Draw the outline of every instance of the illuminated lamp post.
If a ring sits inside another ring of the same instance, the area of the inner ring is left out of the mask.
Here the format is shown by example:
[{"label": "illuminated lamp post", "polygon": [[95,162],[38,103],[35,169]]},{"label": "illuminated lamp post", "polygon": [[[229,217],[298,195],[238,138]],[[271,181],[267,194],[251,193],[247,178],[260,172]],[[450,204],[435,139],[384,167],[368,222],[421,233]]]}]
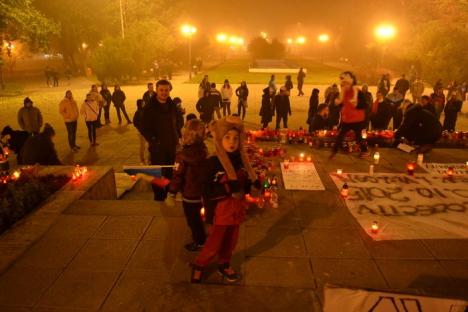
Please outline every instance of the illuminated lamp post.
[{"label": "illuminated lamp post", "polygon": [[193,35],[197,32],[197,28],[196,27],[189,24],[185,24],[181,27],[181,31],[182,35],[188,38],[188,42],[189,68],[189,81],[192,77],[192,63],[191,40]]}]

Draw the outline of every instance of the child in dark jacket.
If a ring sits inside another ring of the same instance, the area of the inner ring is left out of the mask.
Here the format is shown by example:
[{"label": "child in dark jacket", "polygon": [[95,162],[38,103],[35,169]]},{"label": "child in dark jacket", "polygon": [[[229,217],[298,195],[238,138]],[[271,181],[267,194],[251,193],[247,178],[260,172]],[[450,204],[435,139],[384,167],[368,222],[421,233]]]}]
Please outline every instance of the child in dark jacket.
[{"label": "child in dark jacket", "polygon": [[237,282],[241,276],[231,268],[230,261],[238,240],[240,223],[244,220],[246,207],[245,194],[249,192],[251,181],[256,181],[256,175],[250,164],[244,145],[245,133],[241,119],[237,116],[226,116],[228,117],[211,122],[209,126],[216,150],[216,156],[210,157],[207,161],[207,176],[204,200],[207,211],[207,222],[212,224],[208,238],[193,267],[191,281],[193,283],[201,283],[204,268],[218,256],[219,267],[218,272],[229,282]]},{"label": "child in dark jacket", "polygon": [[183,149],[176,154],[175,166],[172,179],[169,188],[169,198],[174,198],[177,192],[181,191],[183,199],[183,207],[187,223],[191,230],[192,234],[193,242],[186,244],[185,247],[188,251],[199,251],[205,243],[206,237],[201,211],[203,207],[202,200],[203,187],[205,183],[206,175],[206,169],[207,148],[203,141],[205,137],[205,124],[200,120],[194,119],[187,122],[182,133],[182,139]]}]

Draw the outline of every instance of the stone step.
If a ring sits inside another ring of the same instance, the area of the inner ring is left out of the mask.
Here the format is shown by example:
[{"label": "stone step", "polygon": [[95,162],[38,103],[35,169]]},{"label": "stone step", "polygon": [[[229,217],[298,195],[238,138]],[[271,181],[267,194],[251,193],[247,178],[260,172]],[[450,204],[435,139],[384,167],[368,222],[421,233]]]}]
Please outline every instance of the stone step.
[{"label": "stone step", "polygon": [[147,216],[170,217],[183,217],[183,210],[180,203],[178,201],[175,206],[170,207],[161,202],[157,202],[151,199],[152,200],[79,200],[70,205],[64,212],[65,214],[82,215],[95,215],[118,216]]}]

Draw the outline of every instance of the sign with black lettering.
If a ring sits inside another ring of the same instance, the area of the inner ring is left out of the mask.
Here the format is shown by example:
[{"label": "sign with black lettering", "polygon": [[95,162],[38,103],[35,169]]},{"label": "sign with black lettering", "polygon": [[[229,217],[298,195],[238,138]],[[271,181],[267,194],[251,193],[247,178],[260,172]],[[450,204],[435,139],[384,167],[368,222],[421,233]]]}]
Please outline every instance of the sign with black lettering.
[{"label": "sign with black lettering", "polygon": [[[368,234],[375,240],[431,239],[445,239],[468,238],[468,176],[457,176],[449,177],[438,174],[416,174],[412,176],[401,174],[382,173],[370,176],[366,173],[350,173],[342,175],[330,174],[340,191],[345,181],[349,188],[349,195],[344,199],[349,210]],[[378,227],[372,231],[372,225],[375,221]]]},{"label": "sign with black lettering", "polygon": [[468,307],[468,301],[440,298],[419,296],[373,291],[369,291],[357,289],[340,288],[327,286],[324,290],[324,312],[334,312],[338,311],[343,312],[464,312]]},{"label": "sign with black lettering", "polygon": [[453,171],[453,175],[468,175],[468,165],[464,164],[456,163],[424,163],[420,166],[429,173],[436,174],[443,174],[441,175],[447,174],[447,171],[450,167]]}]

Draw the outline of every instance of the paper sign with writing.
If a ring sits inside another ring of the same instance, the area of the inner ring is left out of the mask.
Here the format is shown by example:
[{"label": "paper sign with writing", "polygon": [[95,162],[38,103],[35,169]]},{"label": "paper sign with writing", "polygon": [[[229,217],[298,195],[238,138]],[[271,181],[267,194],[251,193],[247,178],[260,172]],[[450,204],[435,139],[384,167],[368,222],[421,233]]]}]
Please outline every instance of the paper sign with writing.
[{"label": "paper sign with writing", "polygon": [[[412,176],[401,174],[382,173],[371,176],[364,173],[348,173],[341,176],[330,174],[340,191],[345,181],[349,187],[349,196],[345,199],[347,207],[363,228],[374,240],[432,239],[457,239],[468,238],[468,177],[458,176],[449,179],[443,175],[419,174]],[[372,222],[377,222],[378,228],[374,234],[371,230]]]},{"label": "paper sign with writing", "polygon": [[460,300],[400,294],[356,289],[325,287],[324,292],[324,312],[355,312],[359,311],[378,312],[463,312],[468,308],[468,301]]},{"label": "paper sign with writing", "polygon": [[285,189],[290,190],[326,190],[319,176],[313,163],[311,162],[290,162],[287,166],[287,168],[284,167],[284,163],[281,163],[281,167],[282,173]]},{"label": "paper sign with writing", "polygon": [[453,168],[454,174],[457,175],[468,175],[468,165],[464,164],[456,163],[424,163],[420,166],[429,173],[436,174],[446,174],[448,167]]}]

